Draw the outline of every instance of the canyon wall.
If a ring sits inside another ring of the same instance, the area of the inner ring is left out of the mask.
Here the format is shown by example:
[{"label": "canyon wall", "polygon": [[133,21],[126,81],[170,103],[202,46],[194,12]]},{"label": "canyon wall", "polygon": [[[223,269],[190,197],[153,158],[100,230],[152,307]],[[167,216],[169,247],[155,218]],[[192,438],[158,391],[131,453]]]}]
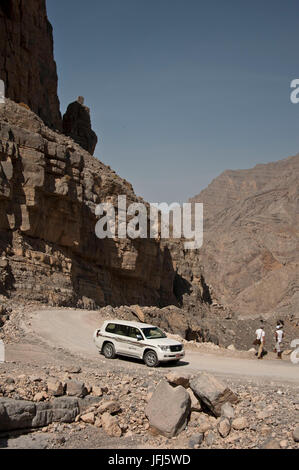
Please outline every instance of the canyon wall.
[{"label": "canyon wall", "polygon": [[131,185],[108,167],[92,156],[97,139],[91,128],[88,108],[84,107],[82,97],[71,105],[64,119],[64,136],[62,125],[57,94],[57,75],[53,52],[52,27],[47,20],[45,0],[2,0],[0,4],[0,77],[6,85],[6,104],[0,106],[0,296],[22,300],[33,300],[52,304],[94,308],[98,306],[136,304],[161,307],[171,305],[182,306],[194,319],[211,315],[214,323],[216,318],[228,319],[235,315],[252,316],[282,314],[299,315],[299,246],[299,211],[298,204],[299,156],[241,171],[226,171],[190,202],[204,202],[204,244],[200,250],[186,251],[181,240],[98,240],[95,235],[95,206],[101,202],[111,202],[116,205],[118,195],[126,195],[129,202],[138,200]]},{"label": "canyon wall", "polygon": [[6,96],[16,102],[28,105],[49,127],[60,130],[62,129],[62,122],[59,107],[59,100],[57,94],[57,78],[56,65],[53,55],[53,42],[52,27],[47,18],[45,0],[1,0],[0,5],[0,78],[4,81],[6,89]]},{"label": "canyon wall", "polygon": [[0,107],[0,293],[5,296],[45,302],[54,305],[74,305],[92,308],[96,306],[133,304],[148,305],[170,304],[177,302],[173,292],[173,283],[175,275],[168,248],[155,240],[147,239],[128,240],[98,239],[95,234],[96,217],[94,208],[101,202],[111,202],[116,205],[118,194],[126,195],[128,202],[138,201],[130,184],[118,176],[115,172],[85,151],[71,139],[49,129],[36,115],[26,108],[6,99],[6,103]]},{"label": "canyon wall", "polygon": [[[128,202],[138,200],[130,184],[118,176],[110,168],[91,156],[95,148],[97,138],[91,128],[89,111],[81,97],[69,106],[62,124],[57,93],[57,75],[53,52],[52,27],[47,18],[45,0],[1,0],[0,8],[0,77],[6,84],[6,103],[0,107],[0,295],[25,301],[32,300],[58,305],[84,306],[90,308],[109,304],[114,305],[132,304],[164,306],[170,304],[181,304],[189,286],[182,281],[167,245],[154,240],[98,240],[95,235],[96,216],[94,207],[101,202],[116,202],[119,194],[127,196]],[[178,297],[174,292],[174,283],[177,287]]]}]

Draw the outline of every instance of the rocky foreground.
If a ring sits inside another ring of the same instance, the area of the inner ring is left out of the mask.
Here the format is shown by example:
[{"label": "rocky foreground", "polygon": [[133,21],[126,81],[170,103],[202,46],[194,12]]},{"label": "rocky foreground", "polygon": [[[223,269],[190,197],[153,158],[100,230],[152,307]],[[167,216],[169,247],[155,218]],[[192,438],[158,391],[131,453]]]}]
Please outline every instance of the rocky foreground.
[{"label": "rocky foreground", "polygon": [[205,372],[192,375],[180,372],[178,368],[137,371],[133,374],[123,368],[109,370],[109,364],[98,370],[88,365],[71,365],[68,358],[68,365],[46,365],[42,367],[35,365],[11,363],[0,364],[0,447],[69,448],[215,448],[266,448],[299,449],[299,404],[297,388],[294,384],[283,386],[273,382],[265,383],[228,378],[220,380]]},{"label": "rocky foreground", "polygon": [[[250,378],[226,375],[216,376],[201,372],[200,361],[198,372],[182,370],[179,366],[164,365],[155,369],[149,369],[139,361],[123,359],[107,360],[95,352],[89,356],[74,353],[59,344],[53,345],[39,338],[30,327],[32,309],[28,309],[10,312],[2,330],[7,346],[7,351],[13,354],[9,362],[0,364],[0,446],[11,448],[158,448],[162,449],[251,448],[282,448],[299,449],[299,403],[297,382],[286,382],[276,378]],[[242,360],[251,357],[254,363],[254,352],[236,350],[231,347],[225,349],[212,343],[199,343],[184,341],[186,349],[197,350],[200,358],[201,352],[218,356],[231,355]],[[46,308],[43,314],[52,315]],[[103,316],[103,308],[98,314]],[[61,309],[61,315],[67,313]],[[102,322],[105,317],[98,317]],[[25,322],[28,330],[23,328]]]},{"label": "rocky foreground", "polygon": [[278,162],[239,172],[225,172],[191,202],[204,202],[205,231],[203,249],[186,253],[180,240],[98,240],[95,235],[95,206],[102,202],[112,202],[116,207],[118,195],[126,195],[128,203],[141,201],[130,184],[93,156],[96,138],[92,130],[88,108],[83,105],[82,97],[71,105],[62,122],[57,93],[57,75],[53,52],[52,30],[46,16],[45,0],[11,0],[0,3],[0,78],[5,81],[7,98],[0,110],[0,329],[0,334],[15,352],[18,360],[0,365],[0,447],[7,448],[269,448],[299,448],[299,403],[297,385],[261,380],[250,380],[227,377],[221,379],[198,372],[193,376],[180,373],[179,368],[162,368],[152,371],[139,367],[133,372],[125,363],[83,360],[60,348],[41,347],[36,338],[21,331],[18,326],[24,315],[37,306],[75,307],[100,310],[101,315],[152,322],[194,344],[209,342],[224,355],[225,348],[250,349],[257,320],[264,317],[269,349],[273,349],[273,332],[277,319],[284,318],[287,343],[298,336],[298,155]]}]

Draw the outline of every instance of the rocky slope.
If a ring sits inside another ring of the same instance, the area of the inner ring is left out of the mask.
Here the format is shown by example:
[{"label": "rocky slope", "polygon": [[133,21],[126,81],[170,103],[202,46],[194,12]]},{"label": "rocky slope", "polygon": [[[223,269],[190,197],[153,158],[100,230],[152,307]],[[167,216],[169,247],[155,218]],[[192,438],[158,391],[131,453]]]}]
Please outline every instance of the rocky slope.
[{"label": "rocky slope", "polygon": [[236,313],[247,315],[287,314],[298,315],[299,311],[299,187],[298,183],[299,173],[299,154],[274,163],[259,165],[250,170],[226,171],[212,182],[209,186],[191,201],[204,203],[204,244],[199,256],[206,281],[210,285],[213,298]]},{"label": "rocky slope", "polygon": [[73,305],[89,307],[108,305],[140,304],[145,305],[170,304],[177,301],[173,293],[173,281],[175,276],[168,248],[153,240],[127,240],[97,239],[95,233],[96,218],[94,209],[98,203],[106,201],[116,203],[118,194],[126,195],[128,201],[138,201],[131,185],[102,163],[85,151],[71,139],[51,130],[31,111],[7,99],[5,104],[0,107],[0,248],[0,287],[2,295],[22,299],[30,299],[57,305]]},{"label": "rocky slope", "polygon": [[57,92],[57,78],[56,65],[53,55],[53,44],[52,27],[47,18],[45,0],[1,0],[0,5],[0,77],[5,83],[7,97],[17,102],[25,103],[51,127],[61,129],[62,125]]},{"label": "rocky slope", "polygon": [[188,265],[182,257],[182,245],[176,242],[171,246],[154,240],[98,240],[95,235],[95,206],[101,202],[117,202],[117,195],[126,195],[128,203],[137,200],[131,185],[91,155],[95,148],[97,137],[92,130],[89,113],[82,97],[69,106],[62,123],[57,92],[57,77],[53,51],[52,28],[47,19],[45,0],[6,0],[0,4],[0,77],[6,84],[6,104],[0,107],[0,290],[2,302],[10,298],[22,301],[35,301],[57,305],[93,308],[109,304],[113,306],[134,304],[163,306],[172,304],[181,305],[190,298],[190,308],[203,302],[203,290],[200,275],[195,276],[194,288],[190,288],[191,272]]},{"label": "rocky slope", "polygon": [[259,165],[252,170],[228,171],[215,180],[198,196],[192,200],[204,202],[204,245],[200,251],[185,251],[182,241],[128,240],[98,240],[95,235],[95,206],[104,201],[116,203],[118,195],[126,195],[128,202],[138,200],[130,184],[118,176],[108,167],[92,156],[97,139],[91,128],[89,113],[81,98],[71,105],[64,119],[64,135],[49,128],[62,129],[57,92],[57,78],[53,50],[52,29],[47,19],[44,0],[5,0],[0,4],[0,76],[6,83],[6,95],[23,106],[9,100],[0,109],[0,294],[6,299],[38,301],[54,305],[94,307],[129,305],[165,306],[175,305],[183,308],[182,332],[193,337],[194,331],[188,332],[189,324],[200,324],[200,332],[195,333],[197,338],[217,336],[218,325],[238,314],[252,315],[271,314],[298,314],[298,190],[299,156],[268,165]]}]

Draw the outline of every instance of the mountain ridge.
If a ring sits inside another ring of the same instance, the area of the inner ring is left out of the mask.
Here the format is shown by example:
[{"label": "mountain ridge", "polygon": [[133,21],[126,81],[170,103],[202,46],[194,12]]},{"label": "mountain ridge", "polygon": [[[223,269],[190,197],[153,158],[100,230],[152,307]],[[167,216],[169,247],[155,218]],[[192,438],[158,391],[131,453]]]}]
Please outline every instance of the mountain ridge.
[{"label": "mountain ridge", "polygon": [[260,164],[249,170],[227,170],[211,182],[209,186],[196,196],[190,199],[191,203],[204,202],[204,244],[200,255],[207,281],[211,284],[220,302],[228,306],[238,313],[269,314],[277,310],[291,314],[299,312],[299,282],[298,278],[299,254],[299,205],[299,154],[275,162]]}]

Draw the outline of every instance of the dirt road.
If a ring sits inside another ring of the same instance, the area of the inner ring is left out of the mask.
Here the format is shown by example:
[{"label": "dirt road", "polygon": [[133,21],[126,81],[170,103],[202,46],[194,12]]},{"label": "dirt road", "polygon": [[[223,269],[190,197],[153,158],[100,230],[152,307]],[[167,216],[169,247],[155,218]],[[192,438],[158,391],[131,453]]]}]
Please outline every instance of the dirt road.
[{"label": "dirt road", "polygon": [[[32,313],[29,318],[23,325],[26,331],[32,333],[52,347],[61,348],[69,352],[80,356],[85,359],[102,361],[106,360],[98,352],[92,340],[94,330],[99,327],[104,319],[100,317],[98,312],[68,309],[44,309]],[[269,360],[257,361],[255,357],[248,359],[237,357],[227,357],[218,352],[218,354],[193,351],[187,351],[184,360],[179,364],[180,369],[191,371],[205,370],[216,374],[223,375],[272,380],[276,382],[299,383],[299,365],[292,364],[288,358],[280,362],[276,360]],[[140,362],[128,359],[116,359],[115,363],[126,368],[146,367]]]}]

